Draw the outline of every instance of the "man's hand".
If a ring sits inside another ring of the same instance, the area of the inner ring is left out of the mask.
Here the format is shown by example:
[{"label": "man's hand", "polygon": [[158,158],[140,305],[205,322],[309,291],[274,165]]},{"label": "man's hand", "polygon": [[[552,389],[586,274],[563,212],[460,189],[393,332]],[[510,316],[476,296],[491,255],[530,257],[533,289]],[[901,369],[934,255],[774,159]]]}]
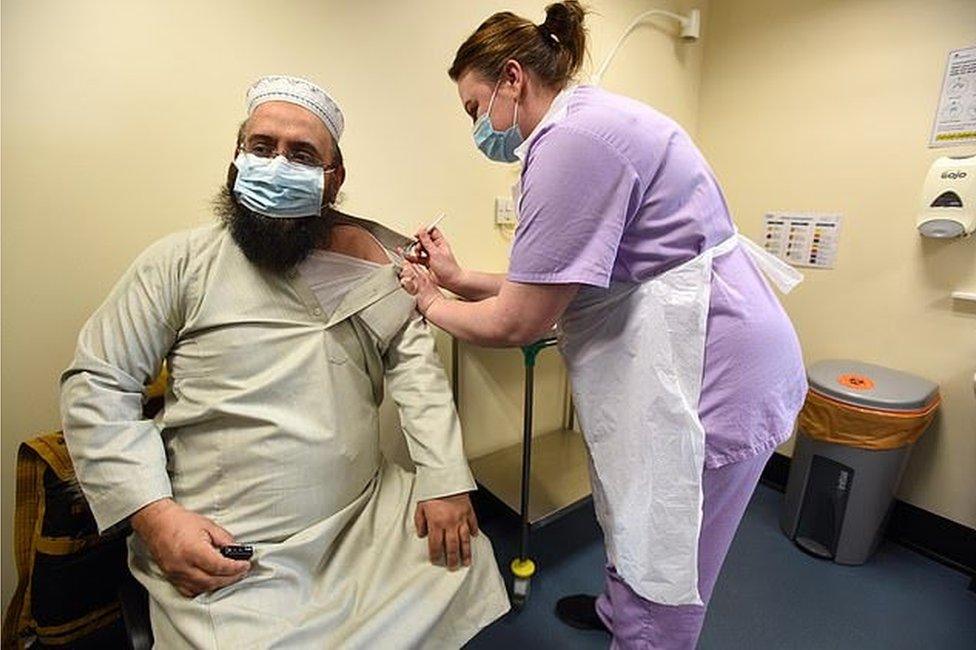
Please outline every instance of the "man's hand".
[{"label": "man's hand", "polygon": [[153,557],[169,581],[184,596],[191,597],[229,585],[242,579],[250,568],[250,561],[225,559],[219,552],[219,547],[234,543],[233,537],[225,530],[206,518],[183,508],[170,499],[163,499],[145,506],[131,517],[132,528],[146,543]]},{"label": "man's hand", "polygon": [[400,271],[400,284],[407,292],[415,297],[417,309],[425,317],[432,304],[444,298],[433,276],[427,268],[421,265],[405,262]]},{"label": "man's hand", "polygon": [[414,516],[418,537],[428,537],[429,558],[433,564],[437,564],[445,559],[449,569],[454,570],[462,566],[471,566],[471,548],[470,537],[478,535],[478,524],[468,493],[419,502]]}]

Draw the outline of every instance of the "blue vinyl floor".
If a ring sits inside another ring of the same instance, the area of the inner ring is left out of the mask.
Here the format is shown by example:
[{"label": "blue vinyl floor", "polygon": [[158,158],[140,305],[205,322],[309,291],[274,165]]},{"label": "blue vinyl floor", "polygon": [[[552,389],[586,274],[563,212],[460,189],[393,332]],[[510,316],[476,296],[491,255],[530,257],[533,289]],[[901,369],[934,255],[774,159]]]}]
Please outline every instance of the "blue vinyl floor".
[{"label": "blue vinyl floor", "polygon": [[[783,494],[761,484],[753,497],[720,576],[700,640],[701,650],[740,649],[758,650],[771,649],[976,649],[976,593],[967,589],[969,577],[895,544],[886,541],[867,564],[857,567],[841,566],[805,555],[779,531],[778,520]],[[531,534],[531,554],[539,568],[526,605],[488,627],[467,646],[471,649],[574,648],[607,648],[610,637],[600,632],[579,632],[560,623],[552,612],[560,596],[601,590],[604,559],[602,539],[591,507],[585,507]],[[491,538],[504,575],[508,576],[508,564],[517,550],[518,522],[494,503],[481,499],[478,505],[482,526]]]}]

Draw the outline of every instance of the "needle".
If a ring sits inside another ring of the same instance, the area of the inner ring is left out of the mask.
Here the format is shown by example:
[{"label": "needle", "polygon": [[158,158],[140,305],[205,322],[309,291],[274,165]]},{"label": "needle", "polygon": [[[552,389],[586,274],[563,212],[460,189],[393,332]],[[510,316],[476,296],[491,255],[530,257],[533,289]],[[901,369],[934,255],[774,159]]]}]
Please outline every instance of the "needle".
[{"label": "needle", "polygon": [[[446,213],[442,213],[425,229],[428,234],[432,232],[446,216]],[[420,244],[419,240],[414,240],[404,249],[407,254],[412,254],[413,250],[416,246]]]}]

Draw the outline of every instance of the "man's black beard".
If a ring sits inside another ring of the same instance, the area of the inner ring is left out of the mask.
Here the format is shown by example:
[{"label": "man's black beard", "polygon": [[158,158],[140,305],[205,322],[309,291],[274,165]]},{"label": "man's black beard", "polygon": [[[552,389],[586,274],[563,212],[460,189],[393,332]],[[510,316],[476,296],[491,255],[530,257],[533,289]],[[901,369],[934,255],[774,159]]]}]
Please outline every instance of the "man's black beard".
[{"label": "man's black beard", "polygon": [[214,199],[214,207],[218,216],[230,232],[234,240],[251,262],[262,269],[278,274],[286,274],[307,258],[313,249],[328,242],[331,221],[328,217],[328,209],[321,215],[297,218],[271,218],[257,213],[240,204],[225,185]]}]

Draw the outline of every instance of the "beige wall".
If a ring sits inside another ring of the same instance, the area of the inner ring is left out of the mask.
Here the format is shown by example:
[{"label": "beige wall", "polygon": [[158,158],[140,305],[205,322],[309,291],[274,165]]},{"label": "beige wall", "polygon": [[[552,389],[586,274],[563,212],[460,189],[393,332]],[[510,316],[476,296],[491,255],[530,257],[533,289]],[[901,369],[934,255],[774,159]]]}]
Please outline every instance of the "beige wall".
[{"label": "beige wall", "polygon": [[[58,427],[56,376],[70,359],[76,331],[136,253],[164,233],[209,222],[208,201],[224,175],[246,85],[260,74],[282,72],[309,75],[331,88],[347,113],[348,130],[343,143],[349,167],[345,207],[407,231],[441,210],[451,214],[445,226],[463,263],[489,270],[504,270],[507,239],[492,226],[493,197],[506,196],[514,171],[486,163],[470,143],[469,126],[444,71],[458,42],[491,11],[510,8],[540,21],[544,2],[290,2],[171,2],[11,0],[2,6],[2,345],[2,539],[3,603],[15,584],[9,545],[16,445],[36,432]],[[926,166],[940,153],[925,147],[947,50],[976,42],[976,8],[966,0],[813,1],[716,0],[707,18],[701,45],[679,44],[650,27],[637,31],[605,79],[605,85],[653,104],[681,121],[701,142],[723,183],[742,230],[757,236],[762,213],[769,209],[842,211],[846,219],[837,269],[815,272],[787,302],[809,360],[845,355],[913,371],[940,382],[946,403],[938,423],[918,445],[902,486],[901,498],[971,526],[976,524],[976,408],[971,377],[976,367],[976,311],[947,298],[952,288],[976,288],[976,240],[941,243],[920,240],[912,222]],[[520,427],[521,365],[514,351],[468,351],[464,356],[462,406],[469,455],[476,456],[518,439]],[[680,8],[704,3],[606,0],[589,20],[596,64],[631,17],[652,5]],[[552,351],[542,355],[539,379],[539,429],[555,426],[560,418],[562,368]]]},{"label": "beige wall", "polygon": [[952,289],[976,289],[976,239],[946,242],[922,240],[913,227],[923,179],[930,163],[941,154],[974,154],[976,147],[930,150],[927,144],[948,50],[976,44],[976,4],[969,0],[721,0],[714,2],[707,24],[699,135],[701,143],[725,189],[741,230],[759,236],[763,212],[773,210],[841,212],[844,218],[837,269],[809,271],[806,282],[784,302],[798,330],[808,362],[830,357],[853,358],[914,372],[941,384],[944,403],[939,420],[917,445],[899,492],[901,499],[970,526],[976,525],[976,405],[972,376],[976,368],[976,308],[949,298]]},{"label": "beige wall", "polygon": [[[445,226],[463,263],[489,270],[505,269],[507,241],[493,226],[493,197],[506,195],[515,175],[511,168],[488,164],[472,145],[469,120],[463,115],[445,71],[457,46],[479,21],[496,10],[511,9],[540,22],[544,2],[456,2],[452,1],[286,2],[230,1],[196,2],[7,0],[2,5],[2,292],[2,545],[3,603],[8,602],[15,580],[9,542],[13,514],[14,458],[19,441],[58,426],[56,377],[70,360],[77,331],[137,252],[165,233],[210,222],[208,202],[226,173],[246,86],[259,75],[282,72],[309,76],[330,88],[348,116],[343,146],[349,168],[345,208],[409,231],[442,210],[451,215]],[[701,47],[678,44],[647,27],[627,45],[605,83],[658,106],[696,129]],[[475,456],[516,440],[520,430],[521,368],[517,353],[493,351],[465,354],[463,408],[469,454]],[[590,27],[597,61],[633,15],[652,6],[683,7],[687,2],[596,1]],[[562,370],[553,352],[547,352],[539,371],[539,428],[554,427],[560,419]]]}]

